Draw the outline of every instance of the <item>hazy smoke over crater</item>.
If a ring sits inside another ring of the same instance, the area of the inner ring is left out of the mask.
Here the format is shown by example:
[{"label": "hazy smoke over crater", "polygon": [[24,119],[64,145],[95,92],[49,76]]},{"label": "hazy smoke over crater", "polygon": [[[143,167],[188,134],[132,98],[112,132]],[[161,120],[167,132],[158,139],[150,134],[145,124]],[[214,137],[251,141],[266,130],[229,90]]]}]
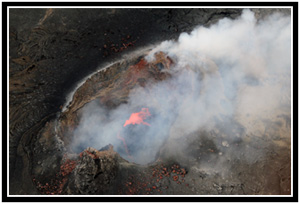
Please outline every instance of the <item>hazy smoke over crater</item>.
[{"label": "hazy smoke over crater", "polygon": [[[199,130],[213,130],[222,123],[224,139],[230,141],[236,138],[242,138],[246,135],[254,137],[286,137],[289,142],[290,134],[291,102],[291,18],[278,13],[258,22],[250,10],[244,10],[240,18],[233,20],[225,18],[208,28],[198,27],[190,33],[182,33],[177,41],[165,41],[151,51],[146,58],[149,62],[154,59],[154,52],[163,51],[174,60],[176,65],[169,71],[172,75],[171,79],[154,84],[147,84],[146,88],[141,87],[130,94],[128,104],[124,104],[109,112],[95,103],[91,103],[84,108],[84,112],[79,126],[74,133],[73,149],[91,147],[100,148],[108,144],[113,144],[116,150],[123,148],[123,143],[116,137],[119,132],[124,133],[123,126],[131,113],[140,111],[144,107],[149,108],[152,115],[147,122],[152,126],[148,128],[140,124],[139,130],[141,134],[134,142],[140,147],[133,152],[134,161],[144,164],[153,160],[155,155],[166,140],[170,141],[179,139]],[[178,146],[185,144],[177,144],[173,151],[169,144],[169,154],[174,154],[178,150],[184,154]],[[241,128],[241,132],[233,133],[233,129],[236,124]]]}]

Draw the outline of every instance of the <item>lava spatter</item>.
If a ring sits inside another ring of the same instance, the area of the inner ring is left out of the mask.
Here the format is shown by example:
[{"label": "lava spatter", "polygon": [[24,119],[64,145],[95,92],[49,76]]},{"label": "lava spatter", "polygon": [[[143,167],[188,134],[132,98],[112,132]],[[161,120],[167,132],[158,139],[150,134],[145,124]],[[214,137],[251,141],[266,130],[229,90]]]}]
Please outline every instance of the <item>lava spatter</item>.
[{"label": "lava spatter", "polygon": [[149,126],[152,126],[148,123],[143,121],[148,117],[152,115],[150,113],[148,109],[149,108],[142,108],[142,110],[141,111],[136,113],[132,113],[129,119],[127,120],[126,121],[124,125],[122,126],[124,127],[130,124],[134,125],[137,124],[141,124]]}]

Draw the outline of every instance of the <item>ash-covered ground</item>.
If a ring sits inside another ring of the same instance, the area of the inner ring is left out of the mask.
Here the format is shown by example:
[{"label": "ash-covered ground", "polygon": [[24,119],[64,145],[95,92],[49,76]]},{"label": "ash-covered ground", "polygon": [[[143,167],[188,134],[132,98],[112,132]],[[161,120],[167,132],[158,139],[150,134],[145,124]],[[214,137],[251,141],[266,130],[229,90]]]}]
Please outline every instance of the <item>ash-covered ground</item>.
[{"label": "ash-covered ground", "polygon": [[[51,195],[78,194],[131,195],[135,194],[216,195],[278,195],[291,193],[291,121],[290,16],[289,9],[177,9],[10,9],[9,42],[9,178],[10,194],[42,194]],[[141,115],[131,115],[140,111]]]}]

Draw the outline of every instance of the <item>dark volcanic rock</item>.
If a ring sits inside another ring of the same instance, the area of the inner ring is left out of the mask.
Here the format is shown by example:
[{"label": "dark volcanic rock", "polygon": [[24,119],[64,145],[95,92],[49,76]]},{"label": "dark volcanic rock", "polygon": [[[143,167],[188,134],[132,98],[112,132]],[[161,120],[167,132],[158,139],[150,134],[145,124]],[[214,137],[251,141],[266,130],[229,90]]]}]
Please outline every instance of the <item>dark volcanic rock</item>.
[{"label": "dark volcanic rock", "polygon": [[74,175],[75,179],[74,182],[76,187],[81,194],[113,194],[113,189],[115,185],[116,180],[115,179],[117,174],[118,168],[117,154],[111,149],[101,152],[98,151],[92,148],[87,148],[81,155],[80,153],[80,158],[76,167],[74,171]]}]

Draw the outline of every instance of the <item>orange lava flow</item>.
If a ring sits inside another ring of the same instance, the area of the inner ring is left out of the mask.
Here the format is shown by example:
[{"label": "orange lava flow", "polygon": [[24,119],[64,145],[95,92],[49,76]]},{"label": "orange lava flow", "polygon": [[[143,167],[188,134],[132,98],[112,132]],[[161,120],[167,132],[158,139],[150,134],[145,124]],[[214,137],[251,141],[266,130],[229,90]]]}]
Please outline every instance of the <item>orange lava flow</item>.
[{"label": "orange lava flow", "polygon": [[149,108],[142,108],[142,110],[141,111],[136,113],[132,113],[129,119],[127,120],[126,121],[124,125],[122,126],[124,127],[130,124],[134,124],[132,125],[139,124],[143,124],[149,126],[150,126],[150,124],[146,122],[143,121],[147,118],[147,117],[151,115],[148,109]]},{"label": "orange lava flow", "polygon": [[[123,126],[124,127],[130,124],[134,124],[132,125],[139,124],[143,124],[149,126],[150,126],[150,124],[144,121],[148,116],[152,116],[151,115],[148,109],[148,108],[142,108],[142,110],[141,111],[136,113],[132,113],[130,117],[125,123]],[[122,140],[125,150],[127,154],[130,159],[134,159],[133,158],[130,154],[126,143],[125,138],[121,137],[120,132],[117,134],[117,138],[121,140]]]},{"label": "orange lava flow", "polygon": [[124,139],[121,135],[120,137],[120,131],[117,136],[117,138],[123,141],[123,144],[125,148],[125,150],[129,158],[132,158],[128,150],[127,143],[126,145],[125,139],[125,137]]}]

